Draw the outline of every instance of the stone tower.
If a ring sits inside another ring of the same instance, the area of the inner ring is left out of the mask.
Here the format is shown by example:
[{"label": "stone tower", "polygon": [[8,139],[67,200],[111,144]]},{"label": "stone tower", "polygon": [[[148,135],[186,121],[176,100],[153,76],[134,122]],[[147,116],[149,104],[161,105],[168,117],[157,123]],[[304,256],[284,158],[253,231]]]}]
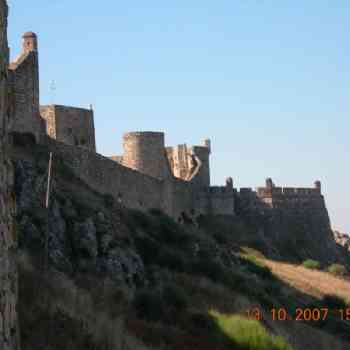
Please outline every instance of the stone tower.
[{"label": "stone tower", "polygon": [[35,33],[31,32],[27,32],[23,34],[22,39],[22,51],[27,53],[32,52],[37,52],[38,50],[38,45],[37,36]]},{"label": "stone tower", "polygon": [[25,32],[22,37],[22,49],[20,54],[14,61],[10,63],[9,70],[10,95],[11,99],[10,103],[13,117],[12,120],[11,131],[32,134],[38,141],[41,133],[44,131],[44,124],[40,116],[39,105],[39,65],[38,42],[37,35],[32,32]]},{"label": "stone tower", "polygon": [[13,199],[11,191],[13,184],[13,173],[7,153],[8,149],[8,120],[9,120],[7,99],[8,91],[8,51],[7,38],[7,18],[8,10],[6,1],[0,0],[0,103],[0,201],[1,205],[0,216],[0,350],[15,350],[19,349],[16,307],[17,299],[17,278],[15,258],[16,252],[16,243],[14,234],[12,221]]},{"label": "stone tower", "polygon": [[124,134],[123,144],[124,150],[123,161],[123,165],[155,178],[162,180],[168,176],[169,172],[169,168],[165,150],[165,146],[164,133],[160,132],[132,132]]},{"label": "stone tower", "polygon": [[40,112],[45,125],[46,133],[52,138],[60,142],[72,145],[86,148],[94,152],[96,151],[94,120],[94,113],[92,109],[87,109],[72,107],[57,105],[49,105],[47,106],[40,106]]}]

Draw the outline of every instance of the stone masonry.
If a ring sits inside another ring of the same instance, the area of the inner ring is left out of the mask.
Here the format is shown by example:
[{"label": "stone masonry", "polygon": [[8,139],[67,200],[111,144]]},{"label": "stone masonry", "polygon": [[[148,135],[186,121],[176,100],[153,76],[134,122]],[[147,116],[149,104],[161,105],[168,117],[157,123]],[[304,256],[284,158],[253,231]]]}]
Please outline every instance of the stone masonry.
[{"label": "stone masonry", "polygon": [[12,220],[13,198],[11,194],[11,189],[13,185],[13,172],[8,157],[8,140],[7,133],[8,129],[9,113],[7,100],[8,96],[8,68],[7,70],[8,60],[7,29],[7,18],[8,10],[6,1],[0,0],[0,104],[0,204],[1,208],[0,213],[0,350],[17,350],[19,347],[16,306],[17,302],[17,276],[15,259],[16,255],[16,239],[14,233]]},{"label": "stone masonry", "polygon": [[22,50],[19,56],[10,64],[9,68],[10,96],[12,121],[11,130],[21,132],[31,133],[37,140],[42,132],[43,124],[39,110],[39,60],[37,36],[31,32],[26,32],[22,38]]},{"label": "stone masonry", "polygon": [[321,185],[318,181],[313,188],[277,188],[269,178],[265,186],[254,191],[250,189],[235,190],[232,178],[227,178],[225,186],[211,186],[210,169],[211,141],[207,138],[201,145],[189,146],[184,144],[173,147],[166,147],[164,133],[152,131],[129,132],[124,135],[123,142],[124,153],[107,158],[96,153],[94,122],[93,110],[56,105],[44,106],[39,107],[39,89],[38,42],[36,34],[29,32],[23,35],[22,54],[10,66],[13,97],[10,104],[15,116],[15,125],[11,130],[18,133],[32,134],[38,143],[44,144],[59,157],[63,158],[74,173],[95,190],[103,194],[112,195],[118,203],[127,207],[140,210],[155,208],[160,209],[180,222],[205,214],[220,215],[235,215],[237,205],[259,210],[286,209],[306,206],[321,210],[325,207],[321,190]]},{"label": "stone masonry", "polygon": [[41,117],[45,120],[46,128],[46,132],[49,136],[58,141],[68,144],[87,148],[94,152],[96,151],[94,121],[93,111],[91,110],[80,108],[55,105],[51,105],[47,106],[41,106],[40,111]]}]

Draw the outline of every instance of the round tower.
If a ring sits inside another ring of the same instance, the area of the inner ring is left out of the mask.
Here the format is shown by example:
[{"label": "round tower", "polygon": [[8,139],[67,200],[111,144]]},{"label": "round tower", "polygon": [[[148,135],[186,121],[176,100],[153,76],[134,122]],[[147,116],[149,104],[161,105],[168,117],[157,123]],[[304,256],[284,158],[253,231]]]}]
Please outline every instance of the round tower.
[{"label": "round tower", "polygon": [[37,51],[38,49],[38,43],[37,36],[35,33],[31,32],[27,32],[23,34],[22,39],[22,49],[24,52],[28,52]]},{"label": "round tower", "polygon": [[131,132],[125,134],[123,138],[124,155],[123,156],[123,165],[136,170],[147,175],[160,179],[164,179],[166,175],[166,169],[165,146],[164,133],[160,132]]}]

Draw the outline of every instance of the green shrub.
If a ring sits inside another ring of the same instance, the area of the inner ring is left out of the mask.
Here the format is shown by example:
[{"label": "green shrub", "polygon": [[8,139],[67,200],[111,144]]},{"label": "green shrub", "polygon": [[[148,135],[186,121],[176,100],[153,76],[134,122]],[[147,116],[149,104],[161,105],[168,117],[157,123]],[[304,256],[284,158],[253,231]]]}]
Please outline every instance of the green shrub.
[{"label": "green shrub", "polygon": [[137,249],[138,253],[140,254],[145,265],[157,264],[159,259],[159,252],[161,251],[161,247],[158,242],[147,236],[141,236],[135,238],[135,242]]},{"label": "green shrub", "polygon": [[128,225],[130,229],[137,228],[143,228],[141,229],[148,231],[146,232],[152,231],[153,227],[153,222],[152,218],[148,215],[138,210],[132,209],[127,210],[127,215],[126,220]]},{"label": "green shrub", "polygon": [[184,272],[185,270],[186,264],[186,260],[182,252],[174,250],[171,249],[166,247],[162,247],[158,254],[158,258],[156,262],[159,266],[165,267],[171,270],[179,272]]},{"label": "green shrub", "polygon": [[244,266],[246,270],[257,275],[263,279],[266,280],[271,280],[275,279],[270,269],[261,262],[255,255],[249,254],[248,255],[244,255],[241,260],[242,265]]},{"label": "green shrub", "polygon": [[186,309],[188,305],[188,301],[187,296],[184,289],[174,284],[169,284],[164,287],[163,292],[163,299],[166,305],[169,306],[173,307],[178,310],[182,310]]},{"label": "green shrub", "polygon": [[247,319],[237,315],[225,315],[211,310],[210,314],[215,321],[217,327],[217,331],[222,333],[233,345],[246,350],[294,350],[282,337],[278,336],[270,335],[264,327],[257,321]]},{"label": "green shrub", "polygon": [[151,209],[149,212],[154,220],[154,224],[152,232],[149,233],[156,237],[165,244],[177,247],[184,247],[189,244],[192,240],[192,236],[188,233],[184,227],[176,223],[172,218],[165,214],[161,211],[156,209]]},{"label": "green shrub", "polygon": [[114,198],[113,196],[109,194],[106,194],[103,196],[106,207],[111,208],[114,206]]},{"label": "green shrub", "polygon": [[336,309],[345,309],[347,306],[347,302],[342,298],[336,295],[325,295],[321,301],[322,307],[327,307],[327,308],[335,310]]},{"label": "green shrub", "polygon": [[163,310],[163,305],[161,295],[159,291],[142,290],[137,292],[133,301],[133,305],[136,311],[138,317],[151,321],[157,321],[161,319],[164,313]]},{"label": "green shrub", "polygon": [[345,276],[347,274],[347,270],[344,265],[338,264],[332,264],[332,265],[328,267],[327,271],[332,274],[338,276]]},{"label": "green shrub", "polygon": [[306,260],[302,263],[303,268],[304,267],[310,269],[316,270],[320,269],[320,263],[318,261],[310,259]]},{"label": "green shrub", "polygon": [[224,270],[222,266],[219,262],[213,260],[200,258],[200,259],[195,260],[192,264],[192,268],[191,268],[193,273],[203,275],[211,279],[215,282],[223,282],[224,276]]}]

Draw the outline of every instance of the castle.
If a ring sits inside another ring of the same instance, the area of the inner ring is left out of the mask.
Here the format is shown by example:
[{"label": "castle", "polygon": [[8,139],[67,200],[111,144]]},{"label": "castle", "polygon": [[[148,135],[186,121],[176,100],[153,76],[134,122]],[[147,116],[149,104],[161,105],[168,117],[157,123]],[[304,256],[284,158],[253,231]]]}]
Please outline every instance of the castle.
[{"label": "castle", "polygon": [[120,204],[133,209],[146,210],[153,208],[162,210],[180,222],[193,219],[199,215],[207,214],[218,215],[235,215],[238,207],[259,211],[264,211],[274,209],[287,210],[324,207],[324,201],[321,192],[321,183],[316,180],[314,188],[286,188],[276,187],[271,179],[267,179],[265,187],[254,190],[247,188],[235,189],[232,178],[227,178],[225,186],[213,188],[210,184],[210,166],[211,142],[207,139],[200,145],[190,147],[184,144],[173,147],[166,147],[163,132],[131,132],[124,135],[123,144],[124,154],[112,156],[108,158],[96,153],[94,122],[94,110],[55,105],[39,106],[39,74],[38,41],[35,33],[28,32],[23,35],[22,51],[18,58],[9,65],[10,99],[11,116],[13,114],[12,132],[30,134],[38,144],[44,144],[55,154],[62,156],[75,174],[97,192],[113,196]]}]

